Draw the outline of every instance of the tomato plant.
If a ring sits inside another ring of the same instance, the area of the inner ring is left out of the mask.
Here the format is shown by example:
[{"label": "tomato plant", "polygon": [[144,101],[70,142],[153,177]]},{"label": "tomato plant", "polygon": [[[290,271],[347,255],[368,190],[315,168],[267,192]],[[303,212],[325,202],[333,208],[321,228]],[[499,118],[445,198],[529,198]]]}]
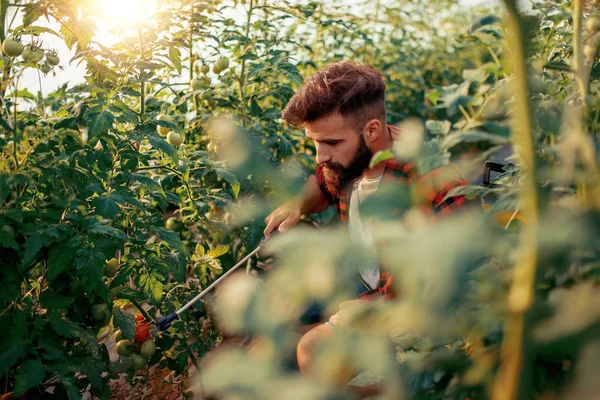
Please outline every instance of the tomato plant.
[{"label": "tomato plant", "polygon": [[[398,309],[396,315],[418,315],[436,320],[434,333],[394,332],[392,346],[357,329],[344,345],[327,346],[319,377],[335,386],[355,368],[374,369],[376,376],[398,376],[402,393],[479,398],[492,391],[492,381],[514,385],[514,377],[504,377],[500,353],[526,357],[524,386],[541,395],[553,390],[551,382],[568,382],[576,365],[588,365],[583,349],[595,332],[592,322],[557,339],[540,336],[538,322],[565,305],[596,315],[570,297],[571,292],[593,300],[597,261],[596,225],[598,204],[597,145],[598,118],[597,7],[593,2],[535,2],[539,15],[529,18],[504,9],[517,25],[502,27],[500,12],[479,15],[450,1],[382,3],[345,12],[347,5],[336,2],[163,1],[157,15],[126,27],[117,43],[106,47],[96,35],[93,8],[88,2],[0,0],[0,40],[2,44],[0,103],[0,271],[1,383],[16,396],[32,396],[49,389],[56,397],[79,398],[85,390],[100,398],[108,397],[110,382],[126,372],[131,383],[142,368],[169,368],[184,381],[188,367],[223,340],[205,303],[198,302],[158,338],[149,338],[155,319],[179,308],[257,246],[262,238],[262,219],[278,202],[295,193],[314,166],[315,144],[281,122],[281,111],[305,78],[329,62],[347,58],[375,65],[386,77],[389,124],[414,115],[423,121],[423,145],[411,159],[422,172],[452,163],[478,185],[462,189],[469,198],[483,197],[507,231],[477,230],[469,219],[431,231],[416,231],[389,256],[397,261],[400,289],[420,310]],[[279,269],[264,277],[266,283],[258,296],[245,289],[243,304],[233,289],[229,307],[237,317],[232,325],[265,339],[248,358],[233,354],[226,365],[262,374],[259,382],[244,382],[260,396],[283,379],[271,367],[286,364],[277,355],[290,353],[292,317],[313,297],[333,302],[337,296],[328,274],[344,279],[344,270],[331,270],[331,255],[343,247],[334,233],[326,239],[298,238],[309,242]],[[86,70],[84,82],[35,95],[21,85],[25,73],[51,74],[69,63],[80,63]],[[504,162],[515,146],[519,150],[496,183],[526,182],[537,175],[538,185],[480,188],[481,160],[493,156]],[[514,260],[530,254],[532,242],[539,243],[538,269],[527,287],[512,283]],[[513,351],[501,335],[521,317],[527,352]],[[405,188],[370,209],[376,215],[389,202],[411,200],[412,188]],[[522,81],[513,53],[520,47],[533,75]],[[60,54],[46,44],[48,35],[62,39],[73,55]],[[318,224],[336,223],[332,208],[309,219]],[[523,299],[535,299],[527,321],[521,308],[506,312]],[[411,209],[401,232],[422,222],[418,212]],[[516,26],[523,30],[527,43],[512,42]],[[360,353],[382,361],[379,365],[362,364]],[[237,384],[224,378],[218,381],[222,391]],[[114,340],[118,360],[111,360],[108,343]],[[534,139],[526,153],[521,132]],[[313,394],[315,382],[308,380],[302,388]],[[525,228],[529,220],[539,230],[537,236]],[[540,204],[540,227],[532,204]],[[253,257],[246,267],[265,266]],[[41,23],[44,19],[54,22],[56,30]],[[405,157],[401,150],[386,156]],[[531,118],[519,114],[530,109]]]}]

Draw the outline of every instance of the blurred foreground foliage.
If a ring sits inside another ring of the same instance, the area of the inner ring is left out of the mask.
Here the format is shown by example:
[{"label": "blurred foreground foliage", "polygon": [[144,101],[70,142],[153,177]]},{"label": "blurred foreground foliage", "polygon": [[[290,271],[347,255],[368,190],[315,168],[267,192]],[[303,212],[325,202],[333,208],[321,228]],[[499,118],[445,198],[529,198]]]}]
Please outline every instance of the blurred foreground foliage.
[{"label": "blurred foreground foliage", "polygon": [[[378,224],[377,239],[395,277],[396,300],[348,309],[335,339],[320,348],[312,375],[301,379],[293,364],[300,315],[311,301],[321,301],[329,315],[347,298],[354,265],[369,256],[351,243],[330,209],[306,220],[319,229],[300,227],[268,243],[269,271],[237,276],[222,288],[212,307],[224,331],[252,337],[250,349],[217,347],[202,364],[197,390],[227,399],[344,399],[356,396],[349,388],[381,384],[380,399],[590,398],[598,392],[599,314],[597,310],[599,259],[598,95],[597,30],[590,22],[599,11],[594,2],[534,1],[530,15],[518,15],[510,0],[500,9],[481,7],[467,10],[451,1],[364,3],[350,13],[344,3],[292,3],[167,1],[159,15],[131,29],[120,43],[108,48],[93,40],[93,27],[83,15],[88,3],[43,1],[27,4],[21,26],[1,26],[2,39],[9,34],[35,38],[47,32],[35,22],[45,16],[61,23],[61,36],[87,66],[86,83],[38,97],[16,87],[24,69],[45,66],[2,57],[0,193],[1,306],[0,374],[8,392],[40,396],[48,390],[66,398],[79,398],[84,391],[107,398],[109,380],[118,377],[123,361],[110,358],[102,336],[119,327],[130,340],[135,326],[128,307],[144,305],[148,321],[179,307],[260,243],[264,215],[297,191],[314,166],[314,147],[302,134],[281,124],[281,110],[303,79],[332,60],[349,59],[371,63],[387,78],[389,123],[402,125],[403,135],[394,149],[374,156],[414,162],[422,173],[451,164],[473,184],[455,191],[484,206],[431,225],[414,205],[418,201],[413,187],[383,187],[364,206]],[[156,340],[159,350],[149,361],[185,377],[189,366],[223,340],[205,304],[199,303]],[[515,290],[523,277],[516,274],[524,249],[536,254],[533,292]],[[484,161],[490,159],[506,164],[491,188],[481,186]],[[185,143],[176,148],[157,132],[157,126],[182,133]],[[98,303],[112,311],[103,327],[89,315]],[[523,211],[533,192],[522,183],[535,176],[535,215]],[[102,275],[105,261],[116,255],[120,264],[115,278]],[[518,80],[518,50],[523,50],[528,80]],[[535,146],[528,154],[518,136],[528,128]],[[388,210],[401,204],[407,211],[390,221]],[[502,397],[496,390],[507,378],[512,392]],[[525,92],[531,118],[519,117]],[[239,25],[227,12],[240,12],[248,23]],[[251,259],[246,268],[264,267],[265,259]],[[230,58],[228,69],[213,68],[224,56]],[[509,35],[517,25],[524,33],[516,40]],[[143,382],[140,374],[129,371],[130,382]],[[191,90],[181,76],[199,80]],[[533,241],[523,240],[527,228],[535,234]],[[173,116],[172,122],[157,119],[159,113]]]}]

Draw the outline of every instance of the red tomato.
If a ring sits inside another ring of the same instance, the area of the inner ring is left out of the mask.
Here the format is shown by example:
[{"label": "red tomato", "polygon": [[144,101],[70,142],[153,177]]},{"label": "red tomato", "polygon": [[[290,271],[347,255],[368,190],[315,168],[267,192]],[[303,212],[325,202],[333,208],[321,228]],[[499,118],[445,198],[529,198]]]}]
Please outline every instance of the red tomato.
[{"label": "red tomato", "polygon": [[135,320],[136,322],[140,322],[144,321],[144,316],[141,314],[136,314],[135,316]]},{"label": "red tomato", "polygon": [[144,322],[141,322],[136,325],[136,330],[134,340],[138,343],[142,343],[151,338],[151,335],[149,329],[148,324]]}]

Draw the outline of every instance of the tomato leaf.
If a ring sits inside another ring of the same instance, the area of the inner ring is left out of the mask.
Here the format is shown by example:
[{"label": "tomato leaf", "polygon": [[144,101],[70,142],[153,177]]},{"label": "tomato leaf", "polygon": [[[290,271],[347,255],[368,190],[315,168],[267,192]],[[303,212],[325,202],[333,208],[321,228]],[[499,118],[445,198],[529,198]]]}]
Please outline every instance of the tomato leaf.
[{"label": "tomato leaf", "polygon": [[229,183],[231,185],[235,198],[237,198],[240,190],[240,183],[237,177],[232,173],[224,169],[220,168],[216,168],[215,171],[217,174],[219,176]]},{"label": "tomato leaf", "polygon": [[18,243],[16,241],[13,236],[9,233],[3,230],[0,230],[0,246],[10,248],[17,250],[19,249]]},{"label": "tomato leaf", "polygon": [[380,151],[375,154],[371,160],[369,166],[369,168],[373,168],[373,167],[381,162],[389,160],[394,158],[394,153],[389,149],[381,151]]},{"label": "tomato leaf", "polygon": [[119,203],[123,204],[127,201],[117,193],[113,192],[100,197],[96,197],[92,202],[92,206],[96,207],[96,212],[103,217],[108,219],[112,219],[116,217],[120,212]]},{"label": "tomato leaf", "polygon": [[227,253],[229,250],[229,245],[221,245],[209,250],[208,251],[208,255],[212,256],[210,257],[216,258]]},{"label": "tomato leaf", "polygon": [[170,46],[169,49],[169,59],[178,73],[179,74],[181,74],[182,69],[181,62],[180,50],[176,47],[174,46]]},{"label": "tomato leaf", "polygon": [[88,232],[100,234],[119,238],[124,240],[128,239],[127,235],[122,231],[111,226],[105,221],[92,220],[88,226]]},{"label": "tomato leaf", "polygon": [[150,300],[151,302],[156,303],[160,301],[163,295],[163,285],[154,275],[145,274],[140,277],[140,281],[139,283],[142,290]]},{"label": "tomato leaf", "polygon": [[54,293],[50,290],[44,290],[40,295],[39,299],[41,304],[46,308],[50,310],[55,309],[66,309],[74,302],[74,298],[60,295],[56,293]]},{"label": "tomato leaf", "polygon": [[75,379],[69,376],[65,376],[57,373],[56,375],[60,380],[61,384],[65,390],[68,396],[68,400],[80,400],[81,396],[78,388],[75,382]]},{"label": "tomato leaf", "polygon": [[159,227],[155,229],[156,234],[164,241],[171,245],[173,248],[182,253],[187,254],[188,252],[182,241],[177,233],[163,227]]},{"label": "tomato leaf", "polygon": [[119,288],[118,286],[117,297],[120,299],[132,300],[139,301],[143,301],[146,299],[144,295],[140,292],[134,289],[122,286],[120,286]]},{"label": "tomato leaf", "polygon": [[48,261],[48,279],[50,282],[54,281],[59,274],[65,270],[67,270],[72,267],[75,256],[73,249],[79,247],[81,241],[79,237],[73,237],[66,242],[53,246],[49,254]]},{"label": "tomato leaf", "polygon": [[426,126],[427,130],[432,134],[437,135],[443,135],[441,136],[447,135],[450,131],[452,125],[450,121],[446,120],[442,121],[430,120],[426,120]]},{"label": "tomato leaf", "polygon": [[33,262],[36,256],[43,247],[49,243],[49,238],[42,232],[36,232],[27,239],[25,243],[25,253],[22,261],[20,270],[23,271]]},{"label": "tomato leaf", "polygon": [[[135,334],[135,318],[132,314],[122,311],[115,307],[112,312],[113,316],[113,322],[114,326],[122,331],[124,337],[129,340],[133,341]],[[137,292],[136,293],[141,295],[141,293]]]},{"label": "tomato leaf", "polygon": [[103,269],[105,262],[105,256],[101,249],[89,247],[85,247],[79,250],[76,253],[77,258],[75,262],[76,266],[77,276],[83,280],[84,285],[88,291],[95,291],[100,285],[104,286],[102,281]]},{"label": "tomato leaf", "polygon": [[88,132],[88,140],[105,133],[113,126],[114,120],[114,115],[104,109],[104,106],[100,105],[88,109],[85,113],[84,117],[87,122]]},{"label": "tomato leaf", "polygon": [[12,346],[7,346],[7,350],[0,354],[0,374],[4,374],[13,366],[23,357],[25,356],[26,352],[23,346],[15,345],[10,345]]},{"label": "tomato leaf", "polygon": [[157,135],[153,134],[148,135],[148,140],[152,147],[166,154],[172,159],[174,163],[177,163],[179,158],[178,157],[177,150],[165,140]]},{"label": "tomato leaf", "polygon": [[137,182],[144,187],[164,195],[165,193],[159,182],[156,181],[150,177],[143,175],[139,174],[131,173],[128,178],[134,182]]},{"label": "tomato leaf", "polygon": [[20,366],[15,375],[14,396],[20,396],[26,393],[30,389],[41,383],[44,379],[46,374],[46,370],[39,360],[27,360]]}]

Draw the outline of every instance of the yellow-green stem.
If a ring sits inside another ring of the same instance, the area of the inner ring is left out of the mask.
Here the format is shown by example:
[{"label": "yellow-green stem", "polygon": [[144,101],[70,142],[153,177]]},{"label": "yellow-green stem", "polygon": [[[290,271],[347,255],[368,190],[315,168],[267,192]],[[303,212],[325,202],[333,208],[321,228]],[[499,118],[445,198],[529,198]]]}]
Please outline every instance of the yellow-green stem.
[{"label": "yellow-green stem", "polygon": [[536,240],[537,242],[538,219],[534,139],[531,126],[531,112],[528,97],[528,87],[526,57],[521,20],[517,10],[516,1],[504,0],[508,10],[507,25],[506,29],[508,45],[512,50],[517,103],[515,107],[515,114],[512,121],[512,140],[521,162],[524,173],[521,180],[522,186],[520,193],[520,207],[527,219],[520,233],[520,243],[517,252],[513,278],[509,292],[508,303],[510,314],[506,322],[506,332],[502,345],[500,370],[494,383],[493,396],[494,400],[512,400],[518,396],[520,384],[520,377],[527,374],[523,366],[527,364],[525,343],[528,335],[525,318],[525,314],[534,302],[537,255]]},{"label": "yellow-green stem", "polygon": [[574,64],[575,76],[578,86],[582,102],[585,106],[585,99],[587,95],[587,85],[584,81],[584,57],[583,52],[582,29],[582,0],[574,0],[573,9],[573,46]]},{"label": "yellow-green stem", "polygon": [[[586,134],[585,125],[585,121],[589,113],[589,108],[587,100],[589,80],[592,65],[585,65],[583,50],[582,28],[583,10],[583,0],[574,0],[573,5],[573,45],[575,77],[579,89],[582,106],[573,111],[577,113],[576,118],[583,123],[577,125],[571,134],[579,137],[577,141],[580,156],[583,163],[586,167],[587,173],[586,182],[579,185],[590,189],[579,195],[584,206],[592,206],[600,210],[600,172],[597,165],[595,149],[590,137]],[[590,36],[588,44],[595,49],[597,46],[598,34]],[[595,50],[593,57],[595,60]]]},{"label": "yellow-green stem", "polygon": [[[246,61],[245,57],[242,61],[240,76],[239,80],[240,100],[243,104],[245,100],[245,73]],[[249,42],[250,31],[250,27],[251,19],[254,8],[254,1],[250,0],[248,9],[247,14],[246,28],[245,37]],[[246,49],[244,53],[248,50]]]}]

